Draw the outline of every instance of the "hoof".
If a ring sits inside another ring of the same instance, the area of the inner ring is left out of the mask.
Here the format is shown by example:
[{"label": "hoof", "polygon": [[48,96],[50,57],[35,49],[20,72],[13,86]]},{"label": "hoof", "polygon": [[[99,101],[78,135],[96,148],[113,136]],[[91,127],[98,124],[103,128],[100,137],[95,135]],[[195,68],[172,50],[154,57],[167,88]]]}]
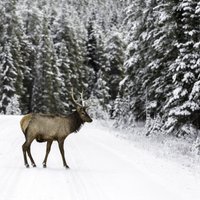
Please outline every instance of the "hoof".
[{"label": "hoof", "polygon": [[25,167],[28,168],[29,168],[29,164],[25,164]]},{"label": "hoof", "polygon": [[44,168],[48,167],[47,166],[45,162],[42,163],[43,167]]},{"label": "hoof", "polygon": [[68,169],[69,169],[69,166],[68,165],[64,165],[65,168]]},{"label": "hoof", "polygon": [[47,167],[46,164],[43,164],[43,168],[46,168]]},{"label": "hoof", "polygon": [[32,164],[33,167],[36,167],[36,164]]}]

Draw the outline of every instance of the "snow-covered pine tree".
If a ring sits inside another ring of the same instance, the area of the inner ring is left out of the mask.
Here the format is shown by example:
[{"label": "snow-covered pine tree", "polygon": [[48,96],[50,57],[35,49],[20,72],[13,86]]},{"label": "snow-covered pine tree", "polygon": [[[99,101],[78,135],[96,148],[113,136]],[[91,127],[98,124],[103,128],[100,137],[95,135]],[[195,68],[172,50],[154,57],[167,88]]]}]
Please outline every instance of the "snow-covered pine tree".
[{"label": "snow-covered pine tree", "polygon": [[128,94],[126,82],[128,78],[128,76],[126,76],[119,84],[119,92],[114,102],[114,105],[113,110],[114,108],[113,116],[114,122],[113,126],[122,129],[132,129],[134,126],[135,128],[135,120],[134,116],[131,111],[132,109],[132,107],[130,103],[131,101],[130,97],[127,95],[126,97],[126,94]]},{"label": "snow-covered pine tree", "polygon": [[[200,107],[199,109],[200,103],[200,73],[199,71],[197,75],[196,73],[196,78],[195,82],[192,87],[191,93],[189,95],[189,100],[193,102],[193,114],[192,123],[196,128],[200,129],[200,113],[199,115]],[[199,55],[195,65],[196,65],[195,68],[199,68],[200,66],[200,27],[198,26],[199,27],[197,31],[196,38],[197,41],[196,42],[195,41],[194,48],[198,55]],[[200,20],[200,2],[198,2],[195,11],[195,16],[198,23]]]},{"label": "snow-covered pine tree", "polygon": [[123,62],[124,64],[124,52],[125,46],[122,38],[120,34],[120,33],[117,32],[117,30],[112,30],[112,33],[108,33],[111,35],[107,37],[107,38],[105,46],[105,57],[106,61],[105,65],[106,69],[105,69],[110,90],[109,92],[111,97],[111,100],[115,100],[116,97],[119,91],[119,85],[120,81],[124,78]]},{"label": "snow-covered pine tree", "polygon": [[6,109],[6,114],[11,115],[20,115],[21,113],[21,111],[19,103],[19,96],[15,94],[11,99],[11,100],[7,106]]},{"label": "snow-covered pine tree", "polygon": [[125,46],[122,37],[122,36],[113,26],[112,30],[105,43],[105,50],[104,48],[106,61],[105,64],[105,69],[104,69],[107,82],[108,83],[110,100],[109,103],[111,107],[110,109],[110,113],[111,117],[112,117],[114,109],[114,102],[119,92],[119,85],[120,81],[124,78],[124,71],[123,67],[124,59],[124,52]]},{"label": "snow-covered pine tree", "polygon": [[6,43],[4,43],[3,52],[0,56],[1,56],[0,69],[1,70],[0,77],[0,113],[6,114],[6,110],[8,105],[9,105],[12,100],[12,98],[16,93],[15,83],[17,78],[17,71],[14,65],[13,60],[13,59],[10,48],[11,45]]},{"label": "snow-covered pine tree", "polygon": [[[106,112],[108,113],[111,108],[110,107],[110,98],[109,89],[110,91],[109,85],[107,73],[108,73],[107,70],[108,68],[106,66],[106,60],[104,52],[104,47],[102,42],[99,46],[99,60],[101,68],[99,70],[97,74],[97,80],[95,84],[94,82],[93,90],[91,96],[91,97],[95,102],[98,106],[96,110],[96,112],[99,116],[100,118],[104,118],[106,116],[104,116]],[[98,113],[99,111],[100,109],[100,113]],[[97,117],[98,119],[98,116]]]},{"label": "snow-covered pine tree", "polygon": [[66,112],[69,108],[69,91],[71,90],[72,86],[70,79],[70,78],[72,75],[72,71],[70,67],[70,62],[68,54],[68,51],[66,46],[65,41],[61,41],[61,43],[57,43],[55,48],[60,50],[57,50],[57,55],[58,57],[57,64],[59,72],[60,86],[60,95],[61,101],[63,105],[63,112]]},{"label": "snow-covered pine tree", "polygon": [[173,89],[170,97],[165,107],[169,110],[168,119],[166,125],[169,132],[175,130],[179,136],[179,134],[184,134],[185,126],[190,125],[194,123],[198,117],[197,113],[199,112],[200,108],[198,103],[194,94],[198,86],[199,75],[200,73],[199,60],[200,54],[198,45],[199,43],[199,36],[200,32],[199,28],[200,23],[198,14],[196,13],[197,3],[199,3],[195,0],[187,1],[188,0],[183,0],[177,4],[176,11],[176,22],[178,29],[177,41],[176,45],[179,52],[178,56],[175,61],[170,67],[171,74],[173,74]]},{"label": "snow-covered pine tree", "polygon": [[20,44],[19,40],[20,36],[20,25],[18,17],[16,13],[16,1],[12,1],[10,0],[6,2],[2,2],[1,6],[2,6],[1,18],[3,23],[1,29],[2,29],[1,48],[1,53],[0,66],[1,74],[0,78],[1,90],[1,109],[4,114],[6,114],[6,108],[12,100],[12,98],[15,94],[20,96],[18,96],[19,103],[21,103],[20,98],[23,92],[22,83],[22,78],[21,66],[23,66],[23,62],[21,52]]},{"label": "snow-covered pine tree", "polygon": [[[93,13],[91,18],[89,20],[86,29],[87,27],[87,35],[86,46],[87,50],[86,55],[86,65],[94,72],[90,78],[90,83],[95,83],[97,82],[97,74],[100,68],[101,68],[99,60],[98,43],[98,39],[96,33],[94,29],[94,25],[96,17],[94,13]],[[90,84],[89,87],[90,92],[92,89],[93,91],[93,84]]]},{"label": "snow-covered pine tree", "polygon": [[[53,25],[54,29],[52,33],[53,35],[54,42],[58,59],[59,76],[60,76],[62,83],[62,88],[60,88],[60,93],[62,101],[63,99],[63,104],[66,109],[69,109],[70,96],[69,94],[72,88],[80,92],[83,88],[84,89],[88,87],[87,82],[88,75],[90,71],[85,67],[84,62],[84,42],[82,34],[81,36],[82,30],[79,29],[77,30],[78,27],[74,26],[74,23],[79,23],[76,17],[76,13],[74,9],[71,5],[66,4],[63,2],[60,15],[58,16]],[[74,14],[72,18],[72,13]]]},{"label": "snow-covered pine tree", "polygon": [[60,104],[61,102],[59,98],[59,87],[58,78],[57,59],[54,47],[52,38],[50,32],[48,19],[44,13],[42,24],[42,29],[41,33],[42,33],[39,47],[38,60],[36,67],[36,76],[34,79],[33,91],[32,104],[32,108],[34,112],[55,113],[59,113]]},{"label": "snow-covered pine tree", "polygon": [[130,101],[130,107],[128,111],[124,114],[126,115],[121,115],[131,123],[135,120],[145,120],[145,97],[144,92],[145,91],[141,90],[143,82],[144,67],[146,66],[145,54],[147,49],[144,44],[146,35],[145,32],[145,27],[146,5],[144,1],[139,0],[131,2],[125,10],[126,15],[123,23],[125,27],[126,39],[125,41],[127,45],[125,62],[124,67],[125,69],[126,81],[124,82],[125,86],[123,89],[123,95],[126,100],[128,96]]},{"label": "snow-covered pine tree", "polygon": [[18,15],[20,18],[22,29],[20,36],[20,41],[21,51],[23,62],[23,66],[21,66],[23,74],[23,92],[21,96],[21,102],[22,106],[20,107],[23,114],[27,113],[32,112],[32,101],[33,83],[33,79],[36,75],[35,65],[36,65],[38,49],[39,41],[41,33],[41,21],[42,11],[38,8],[37,1],[33,1],[27,0],[20,2],[19,0],[18,11]]},{"label": "snow-covered pine tree", "polygon": [[142,76],[144,80],[141,90],[146,91],[146,93],[148,100],[147,108],[149,113],[152,118],[161,117],[165,112],[163,108],[169,92],[171,88],[172,79],[171,78],[171,73],[169,73],[169,67],[173,62],[177,56],[178,52],[176,46],[175,47],[176,40],[174,36],[176,33],[176,27],[173,21],[172,11],[175,5],[171,3],[165,3],[162,1],[149,1],[148,6],[145,25],[146,29],[144,34],[146,35],[144,43],[146,47],[145,59],[146,65],[144,72]]}]

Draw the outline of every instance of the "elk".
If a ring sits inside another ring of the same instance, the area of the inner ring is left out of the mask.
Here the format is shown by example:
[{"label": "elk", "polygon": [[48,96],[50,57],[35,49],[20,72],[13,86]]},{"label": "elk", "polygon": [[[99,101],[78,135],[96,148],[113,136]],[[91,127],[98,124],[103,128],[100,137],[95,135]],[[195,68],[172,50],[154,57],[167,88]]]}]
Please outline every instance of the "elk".
[{"label": "elk", "polygon": [[72,102],[75,106],[76,110],[67,116],[55,115],[50,114],[32,113],[26,115],[21,119],[20,124],[22,131],[25,136],[25,142],[22,146],[24,161],[25,166],[28,168],[29,166],[27,159],[27,154],[30,159],[32,166],[36,168],[36,165],[31,154],[31,144],[35,138],[37,142],[47,142],[46,148],[46,152],[45,157],[43,163],[43,167],[46,167],[47,160],[51,147],[53,141],[57,141],[62,158],[63,164],[65,168],[70,168],[67,164],[65,159],[64,146],[64,141],[68,135],[74,132],[78,132],[82,125],[86,122],[92,122],[91,117],[87,114],[86,109],[87,108],[84,104],[83,95],[83,91],[81,94],[81,98],[82,104],[80,104],[74,99],[73,89],[71,95]]}]

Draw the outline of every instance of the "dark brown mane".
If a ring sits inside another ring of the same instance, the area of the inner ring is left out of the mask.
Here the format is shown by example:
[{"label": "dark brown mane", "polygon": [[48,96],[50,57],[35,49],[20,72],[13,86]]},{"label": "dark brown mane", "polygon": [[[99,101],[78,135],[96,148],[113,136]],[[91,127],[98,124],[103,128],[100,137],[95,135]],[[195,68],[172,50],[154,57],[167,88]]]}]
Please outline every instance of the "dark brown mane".
[{"label": "dark brown mane", "polygon": [[68,115],[68,117],[70,120],[71,125],[70,130],[70,132],[77,132],[79,131],[81,127],[84,123],[80,117],[77,111],[73,112],[72,114]]}]

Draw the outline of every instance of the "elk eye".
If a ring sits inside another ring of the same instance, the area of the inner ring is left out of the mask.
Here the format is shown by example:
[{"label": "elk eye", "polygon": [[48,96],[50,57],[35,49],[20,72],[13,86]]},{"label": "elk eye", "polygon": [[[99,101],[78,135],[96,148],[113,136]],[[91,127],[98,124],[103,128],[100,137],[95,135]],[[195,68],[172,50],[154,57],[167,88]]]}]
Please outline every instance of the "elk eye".
[{"label": "elk eye", "polygon": [[85,115],[84,111],[83,113],[82,111],[82,115]]}]

